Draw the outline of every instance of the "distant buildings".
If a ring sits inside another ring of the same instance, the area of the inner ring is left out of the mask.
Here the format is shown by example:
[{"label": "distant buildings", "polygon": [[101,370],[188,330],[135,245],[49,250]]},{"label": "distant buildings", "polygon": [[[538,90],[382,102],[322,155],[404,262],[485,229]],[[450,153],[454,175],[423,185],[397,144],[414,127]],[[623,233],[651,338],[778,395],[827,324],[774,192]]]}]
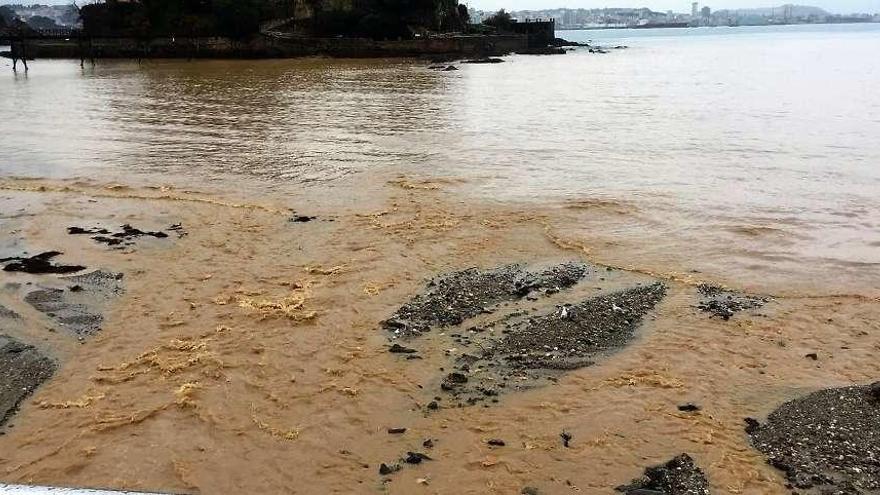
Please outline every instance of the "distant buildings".
[{"label": "distant buildings", "polygon": [[[633,27],[662,25],[669,26],[719,26],[805,24],[867,22],[880,22],[880,14],[833,15],[819,8],[790,5],[779,8],[727,10],[713,11],[710,6],[700,6],[699,2],[693,2],[690,13],[656,12],[646,8],[573,9],[565,8],[537,10],[510,11],[512,17],[520,21],[538,19],[555,20],[557,30],[617,27]],[[470,9],[471,22],[479,23],[494,13]]]}]

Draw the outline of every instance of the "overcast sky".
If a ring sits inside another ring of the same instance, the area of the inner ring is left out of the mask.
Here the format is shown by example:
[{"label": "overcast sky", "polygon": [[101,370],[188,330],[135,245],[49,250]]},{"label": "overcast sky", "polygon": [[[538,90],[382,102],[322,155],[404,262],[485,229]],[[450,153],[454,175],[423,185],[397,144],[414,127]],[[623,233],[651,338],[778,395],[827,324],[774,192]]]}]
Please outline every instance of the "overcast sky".
[{"label": "overcast sky", "polygon": [[[576,8],[633,7],[646,7],[659,11],[691,12],[691,1],[687,0],[460,0],[460,2],[481,10],[496,10],[503,7],[509,10],[523,10],[527,9],[536,10],[561,7]],[[880,0],[802,0],[797,2],[781,0],[700,0],[700,6],[710,6],[713,10],[726,9],[764,7],[772,7],[788,3],[820,7],[832,13],[850,13],[859,12],[880,13]]]}]

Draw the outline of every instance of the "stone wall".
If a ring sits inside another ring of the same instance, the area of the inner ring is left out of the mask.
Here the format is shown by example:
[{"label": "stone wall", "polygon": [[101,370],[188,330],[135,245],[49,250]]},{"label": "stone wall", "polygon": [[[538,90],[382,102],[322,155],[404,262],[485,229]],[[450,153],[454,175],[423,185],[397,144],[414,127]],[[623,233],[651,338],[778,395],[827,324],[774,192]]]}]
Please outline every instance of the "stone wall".
[{"label": "stone wall", "polygon": [[28,42],[28,54],[36,58],[80,58],[81,54],[88,58],[278,58],[322,55],[348,58],[444,56],[478,56],[499,55],[522,50],[528,47],[528,37],[521,35],[500,35],[496,36],[454,36],[396,41],[378,41],[356,38],[290,38],[280,39],[260,37],[249,41],[237,41],[226,38],[161,38],[149,40],[140,40],[132,38],[98,38],[90,40],[36,40]]},{"label": "stone wall", "polygon": [[533,48],[545,47],[553,42],[555,38],[555,21],[550,20],[548,21],[530,21],[511,23],[511,30],[517,34],[528,36],[529,40],[529,46]]}]

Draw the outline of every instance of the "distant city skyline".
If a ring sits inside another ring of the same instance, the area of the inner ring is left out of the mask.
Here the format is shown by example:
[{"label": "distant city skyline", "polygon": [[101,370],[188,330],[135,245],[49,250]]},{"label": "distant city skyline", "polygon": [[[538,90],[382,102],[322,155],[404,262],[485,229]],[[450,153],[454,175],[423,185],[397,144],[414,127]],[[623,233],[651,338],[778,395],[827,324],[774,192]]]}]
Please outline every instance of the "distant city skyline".
[{"label": "distant city skyline", "polygon": [[[668,0],[458,0],[477,10],[493,11],[503,8],[507,10],[540,10],[560,8],[567,8],[574,9],[583,8],[588,9],[595,8],[618,7],[649,8],[656,11],[664,12],[670,10],[679,13],[690,13],[692,1]],[[713,0],[700,3],[700,7],[707,6],[714,10],[760,8],[778,7],[784,4],[794,4],[818,7],[835,14],[870,13],[880,13],[880,0],[815,0],[789,1],[781,0],[777,2],[770,0]]]}]

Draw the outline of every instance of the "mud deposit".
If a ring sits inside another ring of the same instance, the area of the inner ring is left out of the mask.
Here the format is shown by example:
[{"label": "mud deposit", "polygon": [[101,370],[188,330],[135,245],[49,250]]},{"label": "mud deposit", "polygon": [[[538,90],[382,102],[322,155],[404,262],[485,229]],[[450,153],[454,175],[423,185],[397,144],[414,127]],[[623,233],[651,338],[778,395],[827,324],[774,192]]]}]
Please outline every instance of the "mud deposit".
[{"label": "mud deposit", "polygon": [[710,493],[709,484],[704,473],[688,454],[681,454],[664,464],[646,468],[644,475],[640,478],[633,480],[630,484],[617,487],[617,491],[630,495],[706,495]]},{"label": "mud deposit", "polygon": [[880,381],[871,385],[822,390],[784,404],[771,413],[764,425],[749,419],[747,430],[756,448],[766,455],[769,464],[783,471],[791,484],[799,493],[872,494],[880,491]]},{"label": "mud deposit", "polygon": [[89,273],[58,279],[65,284],[65,288],[44,288],[30,292],[24,297],[25,301],[38,311],[52,318],[64,329],[78,337],[89,336],[100,330],[103,320],[102,310],[108,299],[122,292],[122,274],[111,273],[98,270]]},{"label": "mud deposit", "polygon": [[33,346],[23,344],[6,335],[0,335],[0,426],[4,425],[16,411],[20,403],[32,393],[38,386],[51,377],[55,370],[55,365],[53,361],[39,353]]}]

